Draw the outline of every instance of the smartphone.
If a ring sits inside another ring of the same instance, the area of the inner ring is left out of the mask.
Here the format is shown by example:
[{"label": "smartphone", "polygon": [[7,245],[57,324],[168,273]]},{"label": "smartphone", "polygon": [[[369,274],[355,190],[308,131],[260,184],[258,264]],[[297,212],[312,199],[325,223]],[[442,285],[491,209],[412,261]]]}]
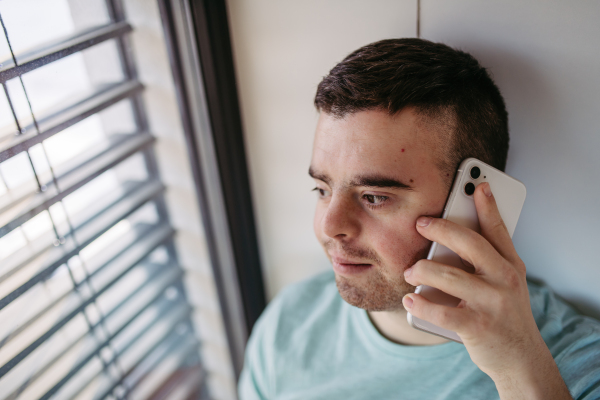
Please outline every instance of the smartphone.
[{"label": "smartphone", "polygon": [[[473,194],[477,185],[484,182],[488,182],[497,204],[501,216],[512,239],[512,237],[526,197],[526,189],[523,183],[513,178],[499,170],[475,158],[468,158],[461,163],[457,171],[442,217],[480,233],[479,222],[473,198]],[[427,259],[473,272],[473,267],[448,248],[433,241]],[[408,313],[407,318],[410,325],[417,329],[461,343],[463,343],[457,333],[437,326],[429,322],[416,317]],[[432,287],[421,285],[416,288],[415,292],[435,303],[455,308],[461,300]]]}]

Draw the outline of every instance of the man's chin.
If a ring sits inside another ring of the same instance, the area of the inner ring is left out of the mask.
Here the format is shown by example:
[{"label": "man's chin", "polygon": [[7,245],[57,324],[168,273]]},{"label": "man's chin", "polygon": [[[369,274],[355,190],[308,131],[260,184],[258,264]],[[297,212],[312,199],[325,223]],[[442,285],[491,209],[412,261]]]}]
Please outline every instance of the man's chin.
[{"label": "man's chin", "polygon": [[341,297],[348,303],[353,306],[370,311],[391,311],[403,309],[402,299],[406,294],[414,292],[415,287],[409,284],[403,280],[398,282],[391,282],[379,274],[370,277],[366,280],[349,278],[335,273],[336,284]]}]

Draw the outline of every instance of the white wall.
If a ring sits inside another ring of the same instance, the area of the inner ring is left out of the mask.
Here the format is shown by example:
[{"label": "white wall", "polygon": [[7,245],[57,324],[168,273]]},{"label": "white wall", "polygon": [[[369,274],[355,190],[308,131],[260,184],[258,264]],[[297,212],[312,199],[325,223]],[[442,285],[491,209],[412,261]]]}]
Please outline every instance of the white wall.
[{"label": "white wall", "polygon": [[[600,317],[600,267],[594,255],[599,242],[597,205],[600,198],[600,156],[600,133],[596,119],[600,103],[600,52],[597,41],[600,36],[600,2],[512,0],[491,2],[474,0],[421,0],[421,36],[469,51],[491,71],[506,100],[510,118],[511,140],[507,172],[524,182],[528,190],[528,197],[514,237],[515,244],[532,277],[543,280],[586,313]],[[311,105],[317,84],[333,65],[359,46],[383,38],[415,36],[416,30],[416,1],[299,1],[229,0],[229,9],[239,87],[266,283],[271,298],[283,285],[330,267],[312,233],[312,215],[315,199],[309,191],[312,187],[306,173],[310,158],[312,137],[317,116]]]}]

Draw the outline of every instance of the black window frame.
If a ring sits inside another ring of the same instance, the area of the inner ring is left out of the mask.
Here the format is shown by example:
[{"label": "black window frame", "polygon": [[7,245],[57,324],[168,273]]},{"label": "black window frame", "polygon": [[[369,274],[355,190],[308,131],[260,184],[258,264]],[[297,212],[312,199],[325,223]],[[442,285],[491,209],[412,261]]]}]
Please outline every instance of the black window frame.
[{"label": "black window frame", "polygon": [[226,1],[220,0],[158,0],[187,144],[200,209],[206,234],[236,379],[238,379],[243,366],[245,346],[252,328],[266,306],[266,300],[250,186],[230,35]]}]

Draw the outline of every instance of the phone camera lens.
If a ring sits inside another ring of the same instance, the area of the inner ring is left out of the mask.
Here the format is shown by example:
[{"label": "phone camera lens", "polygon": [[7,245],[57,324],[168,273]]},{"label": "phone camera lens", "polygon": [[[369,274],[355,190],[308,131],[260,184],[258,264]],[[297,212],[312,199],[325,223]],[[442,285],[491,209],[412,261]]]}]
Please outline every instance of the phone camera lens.
[{"label": "phone camera lens", "polygon": [[479,168],[477,167],[473,167],[470,172],[471,177],[474,179],[480,178],[479,177],[481,172]]},{"label": "phone camera lens", "polygon": [[465,193],[470,196],[474,193],[475,189],[475,185],[471,182],[469,182],[465,185],[464,189]]}]

